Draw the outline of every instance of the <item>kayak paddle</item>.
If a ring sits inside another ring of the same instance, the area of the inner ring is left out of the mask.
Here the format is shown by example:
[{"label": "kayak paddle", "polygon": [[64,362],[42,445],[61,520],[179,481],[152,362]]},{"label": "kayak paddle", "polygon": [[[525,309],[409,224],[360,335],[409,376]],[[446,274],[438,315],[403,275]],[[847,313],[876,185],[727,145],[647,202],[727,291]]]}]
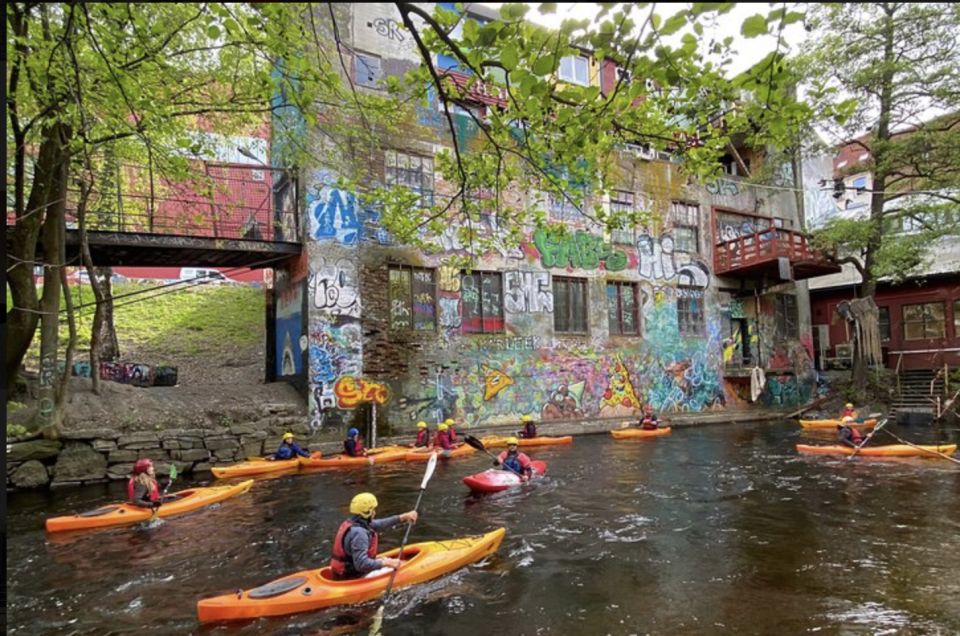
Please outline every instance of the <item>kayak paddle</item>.
[{"label": "kayak paddle", "polygon": [[847,459],[848,462],[853,459],[860,450],[861,450],[877,431],[878,431],[887,423],[888,419],[883,419],[863,441],[860,445],[856,447],[854,451]]},{"label": "kayak paddle", "polygon": [[465,435],[465,442],[470,446],[476,449],[487,453],[491,457],[498,462],[498,465],[504,466],[506,469],[510,470],[522,478],[525,476],[511,467],[499,463],[499,459],[499,458],[488,451],[482,441],[471,435]]},{"label": "kayak paddle", "polygon": [[[384,595],[383,600],[374,617],[369,632],[369,636],[379,636],[381,628],[386,604],[392,589],[397,572],[399,568],[393,568]],[[428,462],[413,511],[417,511],[428,483],[434,473],[437,463],[437,453],[433,452]],[[403,550],[406,544],[413,524],[408,523],[402,539],[397,559],[402,560]]]}]

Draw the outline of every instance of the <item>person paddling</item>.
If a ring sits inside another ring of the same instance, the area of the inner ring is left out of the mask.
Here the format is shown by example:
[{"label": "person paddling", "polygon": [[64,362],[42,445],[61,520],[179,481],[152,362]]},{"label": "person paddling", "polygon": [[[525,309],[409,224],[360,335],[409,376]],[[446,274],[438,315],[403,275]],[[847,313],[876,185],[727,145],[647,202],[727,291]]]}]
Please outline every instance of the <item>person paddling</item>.
[{"label": "person paddling", "polygon": [[841,443],[856,448],[863,442],[863,438],[853,425],[855,423],[853,417],[847,416],[843,418],[842,423],[837,425],[838,438]]},{"label": "person paddling", "polygon": [[450,442],[455,445],[457,444],[457,434],[455,429],[456,423],[452,418],[447,418],[444,423],[447,427],[448,434],[450,439]]},{"label": "person paddling", "polygon": [[858,423],[863,423],[864,419],[860,417],[857,411],[852,403],[846,403],[841,418],[842,422],[846,418],[850,418],[854,421]]},{"label": "person paddling", "polygon": [[434,437],[433,446],[438,449],[446,451],[453,450],[455,447],[451,439],[449,431],[449,425],[445,422],[438,424],[437,432]]},{"label": "person paddling", "polygon": [[510,436],[507,440],[507,450],[500,453],[494,463],[495,466],[502,466],[505,470],[509,470],[521,476],[522,480],[526,481],[532,478],[533,474],[533,467],[530,459],[525,453],[519,452],[518,445],[518,439]]},{"label": "person paddling", "polygon": [[294,442],[294,434],[291,432],[286,432],[283,436],[281,443],[276,452],[268,459],[273,460],[290,460],[298,456],[310,457],[309,449],[302,448]]},{"label": "person paddling", "polygon": [[359,430],[353,427],[348,430],[348,434],[347,438],[344,442],[344,453],[350,457],[362,457],[367,456],[367,451],[364,449],[362,440],[359,436]]},{"label": "person paddling", "polygon": [[379,538],[378,532],[404,522],[413,524],[417,521],[418,513],[414,510],[381,519],[375,519],[378,502],[373,493],[365,492],[354,496],[350,504],[351,517],[340,524],[333,543],[333,554],[330,561],[330,567],[335,580],[347,580],[368,576],[383,568],[399,568],[402,563],[399,559],[385,557],[377,558]]},{"label": "person paddling", "polygon": [[519,437],[525,439],[537,438],[537,428],[535,423],[530,415],[522,415],[521,420],[524,427],[518,434]]},{"label": "person paddling", "polygon": [[424,421],[419,421],[417,424],[417,433],[415,441],[413,445],[414,448],[424,448],[429,446],[430,435],[427,423]]},{"label": "person paddling", "polygon": [[656,430],[659,426],[659,421],[657,416],[654,412],[651,403],[646,403],[643,410],[643,415],[639,423],[639,427],[643,430]]},{"label": "person paddling", "polygon": [[149,508],[159,508],[162,503],[162,499],[160,487],[155,475],[154,465],[150,459],[143,458],[136,461],[133,467],[133,474],[127,483],[128,502],[135,506]]}]

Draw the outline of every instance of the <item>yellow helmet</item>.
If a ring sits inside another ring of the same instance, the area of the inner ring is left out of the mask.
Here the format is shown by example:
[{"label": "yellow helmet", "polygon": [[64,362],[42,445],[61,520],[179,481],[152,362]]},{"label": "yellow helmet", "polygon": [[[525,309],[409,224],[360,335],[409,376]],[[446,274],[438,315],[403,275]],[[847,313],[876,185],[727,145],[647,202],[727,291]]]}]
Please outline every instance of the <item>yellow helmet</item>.
[{"label": "yellow helmet", "polygon": [[416,426],[418,429],[423,428],[427,428],[428,424],[424,421],[419,421]]},{"label": "yellow helmet", "polygon": [[283,436],[283,440],[285,441],[289,439],[293,439],[295,435],[291,432],[285,432]]},{"label": "yellow helmet", "polygon": [[521,421],[524,422],[528,422],[533,421],[533,420],[532,416],[528,415],[524,415],[521,417]]},{"label": "yellow helmet", "polygon": [[513,436],[507,438],[506,443],[509,446],[513,445],[514,446],[518,445],[518,438]]},{"label": "yellow helmet", "polygon": [[455,421],[451,418],[447,418],[444,422],[448,427],[451,426],[455,425]]},{"label": "yellow helmet", "polygon": [[378,504],[376,497],[371,493],[365,492],[357,495],[351,500],[350,507],[350,513],[361,517],[368,518],[372,516]]},{"label": "yellow helmet", "polygon": [[447,423],[445,422],[441,422],[443,423],[438,424],[438,431],[444,431],[448,429],[449,427]]},{"label": "yellow helmet", "polygon": [[850,409],[854,408],[854,405],[851,403],[846,403],[845,408]]}]

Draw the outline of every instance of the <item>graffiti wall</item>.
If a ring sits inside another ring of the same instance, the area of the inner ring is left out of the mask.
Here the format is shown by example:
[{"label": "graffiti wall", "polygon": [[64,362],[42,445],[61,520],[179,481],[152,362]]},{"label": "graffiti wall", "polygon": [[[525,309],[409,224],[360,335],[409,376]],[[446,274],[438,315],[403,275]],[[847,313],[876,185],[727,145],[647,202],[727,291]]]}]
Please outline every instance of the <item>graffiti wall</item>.
[{"label": "graffiti wall", "polygon": [[275,338],[276,364],[275,373],[277,378],[297,376],[303,372],[303,360],[301,344],[302,332],[302,322],[303,288],[302,281],[297,283],[288,283],[286,287],[275,289],[276,306],[275,311]]}]

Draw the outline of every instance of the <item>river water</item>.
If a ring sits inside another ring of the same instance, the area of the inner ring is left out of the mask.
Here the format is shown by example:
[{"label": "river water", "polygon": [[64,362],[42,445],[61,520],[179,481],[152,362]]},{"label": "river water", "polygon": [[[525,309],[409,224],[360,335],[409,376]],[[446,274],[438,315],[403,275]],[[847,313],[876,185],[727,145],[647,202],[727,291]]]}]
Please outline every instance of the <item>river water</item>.
[{"label": "river water", "polygon": [[[490,459],[480,454],[439,465],[425,496],[411,542],[468,535],[504,526],[509,530],[497,556],[430,583],[397,592],[388,606],[383,635],[420,634],[488,635],[497,631],[514,634],[803,634],[960,634],[960,466],[943,460],[885,460],[798,456],[793,444],[807,440],[793,422],[763,425],[730,425],[677,429],[668,437],[619,441],[603,436],[578,437],[572,446],[534,449],[531,455],[548,463],[548,477],[534,485],[482,498],[470,497],[460,478],[488,467]],[[173,519],[153,529],[129,528],[50,537],[42,530],[45,517],[88,509],[123,497],[123,484],[40,493],[17,493],[8,497],[8,634],[318,634],[363,633],[376,604],[236,624],[200,627],[195,618],[198,598],[241,587],[252,587],[293,571],[323,564],[329,556],[331,540],[353,494],[367,489],[378,495],[381,515],[408,510],[415,500],[424,464],[400,464],[259,480],[250,492],[210,510]],[[957,441],[957,430],[893,428],[894,433],[914,441]],[[400,530],[386,531],[381,545],[399,545]],[[180,486],[201,484],[185,478]]]}]

